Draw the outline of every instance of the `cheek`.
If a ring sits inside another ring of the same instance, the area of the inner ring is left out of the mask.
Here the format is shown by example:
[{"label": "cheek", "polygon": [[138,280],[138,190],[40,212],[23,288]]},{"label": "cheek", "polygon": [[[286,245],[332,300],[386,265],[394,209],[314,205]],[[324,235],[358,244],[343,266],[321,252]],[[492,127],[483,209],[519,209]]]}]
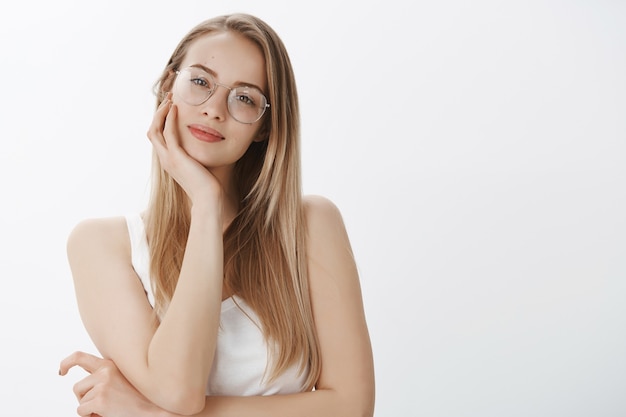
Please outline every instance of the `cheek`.
[{"label": "cheek", "polygon": [[238,132],[230,138],[231,140],[231,149],[236,160],[239,160],[246,152],[254,141],[256,137],[257,129],[246,129],[248,130]]},{"label": "cheek", "polygon": [[188,125],[198,120],[202,120],[197,114],[197,107],[191,106],[183,102],[173,100],[173,102],[176,106],[177,111],[175,119],[169,120],[170,124],[173,121],[176,132],[179,136],[179,139],[182,139],[186,136],[190,134],[187,128]]},{"label": "cheek", "polygon": [[251,143],[257,139],[259,131],[259,126],[255,125],[244,125],[236,122],[238,126],[235,126],[235,129],[233,129],[231,137],[236,138],[236,140],[239,144],[247,149]]},{"label": "cheek", "polygon": [[244,136],[240,136],[236,138],[236,139],[232,141],[234,146],[232,147],[237,154],[237,159],[239,159],[247,150],[253,142],[252,136],[248,134],[248,135]]}]

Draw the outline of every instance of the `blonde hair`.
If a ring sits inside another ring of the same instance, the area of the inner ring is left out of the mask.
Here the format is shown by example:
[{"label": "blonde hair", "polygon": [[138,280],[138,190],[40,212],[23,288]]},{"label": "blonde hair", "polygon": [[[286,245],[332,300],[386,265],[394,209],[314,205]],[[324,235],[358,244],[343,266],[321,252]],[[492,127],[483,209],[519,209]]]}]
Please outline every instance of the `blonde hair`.
[{"label": "blonde hair", "polygon": [[[213,32],[231,31],[240,34],[258,46],[264,55],[268,85],[268,97],[271,107],[264,117],[260,130],[265,140],[253,143],[235,166],[234,175],[238,185],[240,205],[239,212],[224,234],[224,268],[226,288],[246,301],[258,315],[271,353],[269,380],[273,380],[295,363],[301,372],[308,372],[305,387],[312,389],[320,374],[321,363],[310,298],[305,253],[305,228],[301,192],[300,155],[300,125],[298,99],[292,67],[284,45],[274,30],[262,20],[246,14],[232,14],[204,21],[192,29],[179,43],[155,86],[158,106],[174,81],[174,71],[178,69],[191,43],[198,38]],[[190,213],[185,192],[161,167],[157,156],[153,153],[153,184],[146,223],[150,245],[150,270],[156,305],[155,310],[158,317],[163,314],[174,292],[180,271],[190,224]]]}]

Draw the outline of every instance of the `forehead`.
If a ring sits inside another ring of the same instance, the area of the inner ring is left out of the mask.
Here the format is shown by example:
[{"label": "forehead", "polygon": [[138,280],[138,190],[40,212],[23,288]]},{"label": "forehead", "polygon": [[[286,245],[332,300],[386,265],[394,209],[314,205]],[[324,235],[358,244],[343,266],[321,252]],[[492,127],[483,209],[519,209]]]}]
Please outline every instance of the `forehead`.
[{"label": "forehead", "polygon": [[201,64],[215,71],[218,81],[227,84],[248,83],[257,85],[266,90],[267,85],[265,69],[265,59],[259,47],[251,41],[241,35],[228,31],[211,33],[200,37],[192,42],[181,64],[182,68],[196,64]]}]

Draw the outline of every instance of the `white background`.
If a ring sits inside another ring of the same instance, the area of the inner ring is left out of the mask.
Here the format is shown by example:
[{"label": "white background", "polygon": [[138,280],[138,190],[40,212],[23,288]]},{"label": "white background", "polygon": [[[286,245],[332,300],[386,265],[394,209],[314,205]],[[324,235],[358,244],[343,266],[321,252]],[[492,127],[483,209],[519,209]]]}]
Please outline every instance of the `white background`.
[{"label": "white background", "polygon": [[79,369],[62,378],[57,375],[59,361],[77,348],[96,353],[79,320],[64,245],[73,224],[86,217],[110,216],[139,211],[146,203],[151,150],[145,135],[155,103],[150,90],[177,41],[196,23],[214,15],[236,11],[255,13],[276,28],[291,54],[300,93],[303,122],[304,191],[328,196],[342,209],[360,269],[364,299],[375,356],[377,381],[377,416],[626,416],[626,3],[615,0],[544,1],[312,2],[207,1],[95,2],[39,0],[0,5],[0,133],[0,263],[2,278],[0,313],[0,414],[4,416],[72,416],[76,405],[70,387],[84,375]]}]

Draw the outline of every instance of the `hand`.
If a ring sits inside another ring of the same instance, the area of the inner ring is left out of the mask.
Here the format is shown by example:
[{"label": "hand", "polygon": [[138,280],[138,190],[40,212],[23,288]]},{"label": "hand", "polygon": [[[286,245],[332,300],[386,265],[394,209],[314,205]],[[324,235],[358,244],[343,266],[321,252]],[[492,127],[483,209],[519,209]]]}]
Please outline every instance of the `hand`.
[{"label": "hand", "polygon": [[121,373],[113,361],[100,358],[84,352],[76,352],[61,361],[59,375],[65,375],[73,366],[79,366],[90,374],[74,385],[74,392],[79,402],[77,414],[84,417],[125,417],[154,416],[163,411],[153,404],[134,388],[130,383]]},{"label": "hand", "polygon": [[147,134],[158,156],[162,168],[171,175],[174,179],[184,190],[191,201],[192,205],[204,199],[215,202],[222,196],[222,189],[220,184],[207,168],[191,157],[181,146],[176,127],[178,107],[171,100],[172,94],[168,93],[167,97],[163,100],[156,112]]}]

